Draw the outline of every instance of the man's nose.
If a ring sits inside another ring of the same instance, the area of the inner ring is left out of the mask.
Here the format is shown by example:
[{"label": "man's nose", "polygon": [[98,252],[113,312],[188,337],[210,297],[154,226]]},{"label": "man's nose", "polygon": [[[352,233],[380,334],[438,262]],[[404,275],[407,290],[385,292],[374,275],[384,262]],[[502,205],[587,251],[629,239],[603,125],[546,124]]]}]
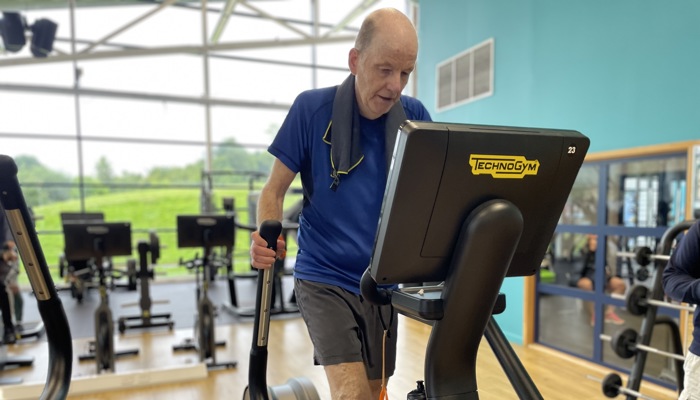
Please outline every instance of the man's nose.
[{"label": "man's nose", "polygon": [[388,79],[387,88],[392,91],[391,92],[396,94],[400,93],[403,89],[403,84],[400,73],[392,73]]}]

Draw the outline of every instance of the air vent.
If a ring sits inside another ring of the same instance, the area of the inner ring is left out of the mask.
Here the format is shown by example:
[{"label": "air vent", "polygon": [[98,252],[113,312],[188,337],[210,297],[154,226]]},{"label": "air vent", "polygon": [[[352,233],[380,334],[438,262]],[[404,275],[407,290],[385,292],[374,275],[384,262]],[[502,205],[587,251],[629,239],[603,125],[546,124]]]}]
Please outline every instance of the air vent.
[{"label": "air vent", "polygon": [[436,71],[437,83],[437,110],[441,111],[492,95],[493,91],[493,69],[494,39],[491,38],[439,64]]}]

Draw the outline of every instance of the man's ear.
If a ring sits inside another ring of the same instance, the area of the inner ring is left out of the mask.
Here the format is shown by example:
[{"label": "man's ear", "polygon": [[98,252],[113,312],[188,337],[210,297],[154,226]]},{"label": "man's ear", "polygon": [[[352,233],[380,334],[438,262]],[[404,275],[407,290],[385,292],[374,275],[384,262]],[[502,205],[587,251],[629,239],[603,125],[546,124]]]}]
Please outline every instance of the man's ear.
[{"label": "man's ear", "polygon": [[348,65],[350,70],[353,75],[356,75],[357,67],[359,63],[359,52],[356,48],[352,48],[349,52],[348,59]]}]

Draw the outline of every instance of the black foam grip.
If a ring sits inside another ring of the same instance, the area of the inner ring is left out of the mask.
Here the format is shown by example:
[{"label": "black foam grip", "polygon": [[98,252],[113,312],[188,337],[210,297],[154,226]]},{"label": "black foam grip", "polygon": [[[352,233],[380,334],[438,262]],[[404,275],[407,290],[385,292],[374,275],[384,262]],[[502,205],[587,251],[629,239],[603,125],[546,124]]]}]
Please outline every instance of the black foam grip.
[{"label": "black foam grip", "polygon": [[282,225],[280,221],[274,220],[266,220],[261,223],[259,230],[260,236],[268,242],[268,248],[272,249],[276,251],[277,249],[277,239],[281,233],[282,229]]},{"label": "black foam grip", "polygon": [[38,302],[38,309],[45,327],[49,351],[49,369],[46,380],[46,384],[40,399],[66,399],[71,382],[73,353],[72,348],[72,339],[66,315],[59,298],[53,296],[51,299]]}]

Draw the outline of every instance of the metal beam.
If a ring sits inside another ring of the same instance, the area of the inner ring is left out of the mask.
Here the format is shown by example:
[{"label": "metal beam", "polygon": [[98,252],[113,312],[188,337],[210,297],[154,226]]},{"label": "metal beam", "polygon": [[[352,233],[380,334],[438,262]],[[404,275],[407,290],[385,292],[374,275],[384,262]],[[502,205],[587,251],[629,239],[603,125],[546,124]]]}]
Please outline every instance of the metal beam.
[{"label": "metal beam", "polygon": [[71,95],[76,95],[76,90],[79,95],[99,97],[132,99],[152,101],[162,101],[178,103],[193,104],[236,107],[264,109],[288,111],[292,104],[270,103],[239,100],[218,99],[212,98],[207,100],[201,97],[143,93],[100,89],[94,89],[66,87],[38,85],[0,83],[0,91],[13,91],[50,94]]},{"label": "metal beam", "polygon": [[350,23],[357,18],[360,14],[380,1],[381,0],[364,0],[360,3],[337,24],[329,31],[323,37],[328,37],[333,34],[343,29]]},{"label": "metal beam", "polygon": [[211,44],[217,44],[220,37],[223,32],[234,9],[239,0],[227,0],[227,1],[221,13],[218,21],[210,40]]},{"label": "metal beam", "polygon": [[[186,45],[182,46],[169,46],[140,49],[112,50],[72,55],[58,55],[41,58],[22,57],[14,58],[0,59],[0,67],[73,61],[74,57],[77,61],[88,60],[121,58],[179,54],[190,54],[201,55],[204,51],[203,46],[193,45]],[[354,42],[355,36],[339,36],[324,38],[282,39],[224,43],[208,46],[209,51],[228,51],[252,49],[285,47],[330,44],[346,42]]]},{"label": "metal beam", "polygon": [[302,36],[302,37],[309,38],[310,36],[309,34],[299,29],[292,26],[285,21],[266,12],[244,1],[243,0],[242,5],[252,10],[267,19],[271,20],[288,29]]},{"label": "metal beam", "polygon": [[[343,72],[347,72],[349,67],[345,66],[343,67],[327,65],[315,65],[311,63],[306,63],[269,59],[231,55],[229,54],[214,54],[216,53],[208,55],[212,58],[240,61],[265,64],[287,66],[305,68],[315,68],[321,70],[325,70]],[[102,45],[120,49],[147,49],[144,47],[124,44],[112,42],[107,42]],[[82,44],[88,44],[92,43],[91,41],[78,39],[74,42]],[[54,42],[70,42],[70,39],[60,38],[56,38]],[[57,54],[70,54],[60,50]],[[53,51],[58,51],[55,47]]]},{"label": "metal beam", "polygon": [[158,12],[169,6],[177,0],[165,0],[157,6],[141,16],[121,27],[101,39],[98,40],[94,43],[81,51],[80,53],[87,53],[94,48],[112,38],[136,25]]}]

